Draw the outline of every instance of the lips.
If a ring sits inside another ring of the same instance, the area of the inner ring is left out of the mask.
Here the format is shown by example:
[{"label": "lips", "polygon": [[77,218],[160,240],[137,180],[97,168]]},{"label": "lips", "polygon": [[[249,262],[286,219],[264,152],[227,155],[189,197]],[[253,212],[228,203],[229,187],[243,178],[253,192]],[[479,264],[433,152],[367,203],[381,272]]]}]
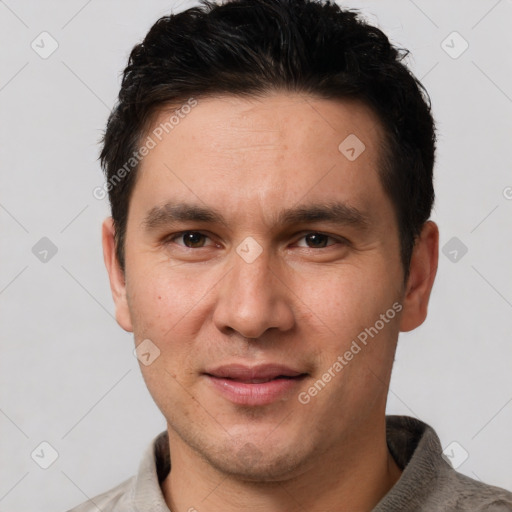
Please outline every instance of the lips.
[{"label": "lips", "polygon": [[286,378],[294,378],[305,374],[285,366],[276,364],[267,364],[250,367],[241,365],[232,364],[218,367],[214,369],[206,371],[205,373],[214,377],[221,378],[226,378],[243,382],[251,382],[255,383],[262,382],[266,382],[279,377]]},{"label": "lips", "polygon": [[308,375],[296,369],[280,364],[262,364],[254,366],[248,366],[237,364],[230,364],[208,369],[204,374],[214,389],[231,402],[241,405],[267,405],[278,400],[285,400],[292,390]]}]

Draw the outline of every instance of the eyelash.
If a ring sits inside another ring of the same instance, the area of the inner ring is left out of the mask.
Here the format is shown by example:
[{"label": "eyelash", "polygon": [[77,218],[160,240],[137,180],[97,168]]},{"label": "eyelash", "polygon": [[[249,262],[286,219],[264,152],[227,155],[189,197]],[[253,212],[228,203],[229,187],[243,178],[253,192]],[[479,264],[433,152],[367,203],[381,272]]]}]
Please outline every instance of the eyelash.
[{"label": "eyelash", "polygon": [[[164,245],[168,245],[174,242],[176,239],[181,238],[186,234],[199,234],[207,238],[211,238],[208,235],[200,231],[188,230],[176,233],[175,233],[167,237],[164,241]],[[345,245],[349,245],[349,241],[343,238],[339,237],[335,237],[331,235],[317,231],[310,231],[308,232],[304,232],[305,234],[301,236],[299,240],[313,234],[323,236],[333,240],[339,244]],[[203,249],[207,247],[198,247],[196,248],[178,244],[181,247],[192,250],[197,249]],[[314,249],[326,249],[337,244],[332,244],[325,247],[316,248],[314,247],[303,247],[301,248]]]}]

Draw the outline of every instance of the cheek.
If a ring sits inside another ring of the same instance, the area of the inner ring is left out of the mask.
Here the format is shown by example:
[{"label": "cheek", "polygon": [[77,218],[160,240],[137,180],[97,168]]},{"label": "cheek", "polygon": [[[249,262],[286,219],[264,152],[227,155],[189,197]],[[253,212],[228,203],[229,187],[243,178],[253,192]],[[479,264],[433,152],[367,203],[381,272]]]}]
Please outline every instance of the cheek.
[{"label": "cheek", "polygon": [[171,294],[163,280],[153,280],[149,275],[146,280],[137,279],[127,282],[127,300],[133,327],[134,337],[137,345],[145,339],[151,340],[162,352],[168,344],[163,342],[172,334],[172,326],[177,323],[180,316],[180,304],[175,294]]},{"label": "cheek", "polygon": [[[314,293],[302,297],[309,310],[308,316],[303,323],[310,339],[309,345],[315,355],[318,371],[322,373],[332,367],[340,355],[343,357],[342,377],[335,380],[340,384],[332,386],[333,392],[339,385],[353,391],[361,386],[381,386],[386,377],[384,370],[388,364],[394,350],[394,342],[398,334],[398,315],[393,306],[397,299],[393,291],[394,287],[390,276],[385,274],[380,277],[374,273],[353,270],[333,273],[328,279],[323,278],[312,283],[312,288],[306,287],[302,293],[314,288]],[[383,321],[380,315],[386,315]]]},{"label": "cheek", "polygon": [[174,265],[163,262],[141,255],[141,257],[132,260],[131,272],[127,273],[127,293],[131,311],[136,323],[154,328],[169,329],[188,311],[192,310],[204,294],[203,289],[207,283],[196,274],[189,271],[182,265]]},{"label": "cheek", "polygon": [[382,312],[383,313],[391,306],[397,297],[395,293],[396,285],[388,272],[383,267],[377,272],[371,272],[369,268],[345,268],[341,267],[321,276],[312,276],[302,280],[297,294],[305,305],[310,309],[310,318],[315,316],[328,327],[335,331],[342,330],[348,331],[354,328],[365,328],[369,322],[374,323]]},{"label": "cheek", "polygon": [[[156,263],[137,272],[127,282],[128,300],[135,338],[139,344],[143,339],[150,339],[160,350],[159,362],[167,369],[181,374],[187,368],[192,366],[196,346],[195,342],[200,336],[200,332],[211,308],[212,279],[215,283],[215,275],[200,274],[196,271],[192,272],[181,265],[173,269]],[[151,367],[150,375],[155,372]]]}]

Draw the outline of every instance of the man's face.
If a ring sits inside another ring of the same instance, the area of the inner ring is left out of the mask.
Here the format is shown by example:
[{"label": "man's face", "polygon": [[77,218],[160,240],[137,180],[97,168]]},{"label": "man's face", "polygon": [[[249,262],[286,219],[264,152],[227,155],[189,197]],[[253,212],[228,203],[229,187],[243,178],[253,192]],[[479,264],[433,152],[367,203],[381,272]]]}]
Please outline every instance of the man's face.
[{"label": "man's face", "polygon": [[[363,446],[384,416],[386,396],[398,332],[406,310],[399,312],[404,294],[399,239],[394,209],[379,180],[380,123],[370,109],[359,103],[323,100],[295,95],[277,94],[260,99],[239,99],[230,96],[201,100],[160,142],[143,158],[130,204],[126,235],[125,295],[117,296],[117,318],[122,327],[133,332],[137,344],[149,339],[161,353],[150,365],[140,365],[149,390],[168,423],[172,446],[196,453],[217,469],[246,478],[281,479],[294,475],[333,453],[343,456],[354,441]],[[185,215],[188,207],[215,212],[212,216]],[[153,128],[168,120],[172,112],[161,113]],[[329,205],[337,216],[324,216]]]}]

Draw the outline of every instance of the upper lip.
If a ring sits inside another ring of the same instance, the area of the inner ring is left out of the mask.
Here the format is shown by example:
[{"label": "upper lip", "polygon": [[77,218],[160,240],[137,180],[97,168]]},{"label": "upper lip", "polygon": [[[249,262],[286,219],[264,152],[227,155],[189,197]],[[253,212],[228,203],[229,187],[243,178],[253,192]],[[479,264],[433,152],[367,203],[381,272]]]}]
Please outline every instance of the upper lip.
[{"label": "upper lip", "polygon": [[206,370],[204,373],[211,376],[219,378],[226,378],[243,381],[248,381],[256,379],[271,379],[282,376],[285,377],[297,377],[306,374],[302,372],[281,364],[262,364],[250,366],[239,364],[228,364]]}]

